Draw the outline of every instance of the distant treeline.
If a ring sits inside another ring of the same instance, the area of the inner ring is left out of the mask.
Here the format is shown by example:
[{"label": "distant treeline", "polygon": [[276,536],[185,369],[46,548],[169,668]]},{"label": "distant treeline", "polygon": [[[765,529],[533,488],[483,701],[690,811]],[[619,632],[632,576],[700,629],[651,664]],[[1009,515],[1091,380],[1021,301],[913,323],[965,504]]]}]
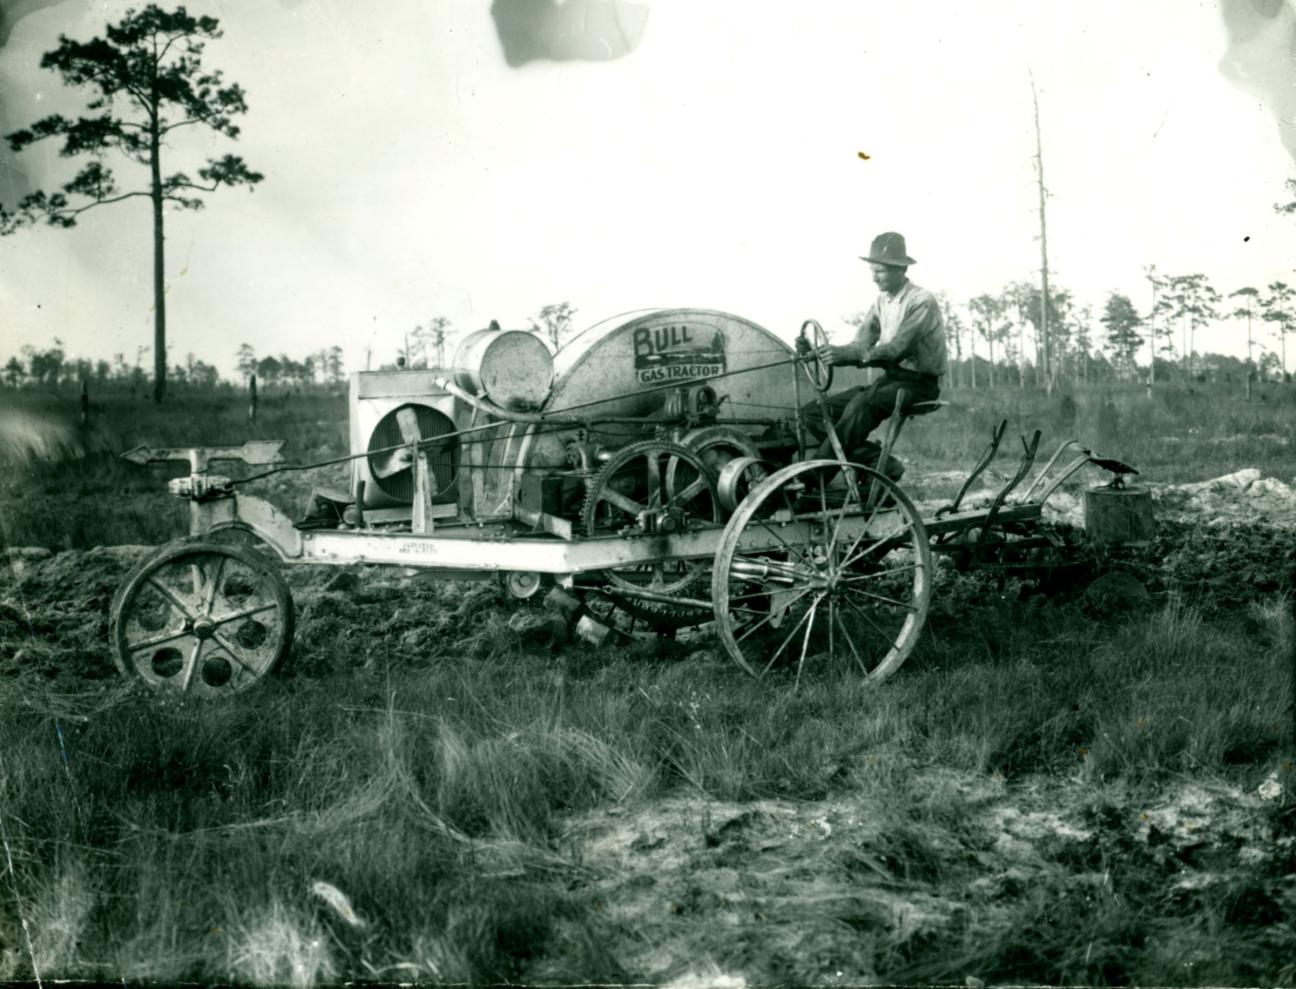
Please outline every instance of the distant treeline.
[{"label": "distant treeline", "polygon": [[[111,360],[85,358],[67,354],[62,341],[56,337],[51,347],[39,349],[30,345],[24,346],[17,355],[11,356],[0,371],[0,379],[9,388],[78,386],[83,382],[94,385],[126,387],[143,390],[149,386],[152,362],[144,363],[150,348],[140,347],[131,363],[122,353],[115,354]],[[338,385],[346,379],[341,346],[322,349],[299,359],[282,354],[257,357],[251,345],[243,344],[237,352],[238,379],[233,381],[222,376],[216,367],[191,354],[168,366],[168,380],[179,387],[212,388],[222,385],[246,385],[254,374],[262,387],[308,387],[314,385]]]},{"label": "distant treeline", "polygon": [[[1296,289],[1278,280],[1262,289],[1246,285],[1224,296],[1203,274],[1161,275],[1153,265],[1143,269],[1153,304],[1141,313],[1127,295],[1110,292],[1100,312],[1080,303],[1067,288],[1050,288],[1046,305],[1041,287],[1025,281],[1010,283],[996,293],[983,294],[961,304],[939,296],[947,329],[950,357],[967,370],[966,385],[996,384],[1005,370],[1021,386],[1030,379],[1047,388],[1061,381],[1112,380],[1208,380],[1227,376],[1290,382],[1285,339],[1296,330]],[[1199,333],[1228,322],[1245,359],[1198,352],[1196,345]],[[865,313],[844,317],[846,323],[860,326]]]},{"label": "distant treeline", "polygon": [[[1154,302],[1148,312],[1140,313],[1127,296],[1112,292],[1100,313],[1078,303],[1067,289],[1050,289],[1047,307],[1039,288],[1027,282],[1014,282],[995,294],[984,294],[961,304],[939,295],[947,329],[950,385],[972,388],[1001,385],[1050,388],[1062,382],[1168,381],[1289,381],[1285,338],[1296,329],[1296,291],[1280,281],[1269,284],[1267,292],[1247,286],[1229,294],[1228,301],[1199,274],[1160,277],[1152,266],[1145,271]],[[227,382],[213,366],[188,353],[182,362],[168,363],[167,379],[181,387],[245,386],[254,375],[262,388],[338,385],[346,379],[342,348],[334,345],[297,358],[283,354],[258,356],[252,344],[244,343],[236,351],[237,379]],[[141,389],[150,384],[144,362],[151,348],[139,347],[132,362],[119,352],[109,361],[69,356],[57,337],[46,350],[27,345],[0,370],[0,378],[10,387],[113,383]],[[375,361],[372,349],[365,354],[364,369],[444,367],[456,335],[447,317],[435,316],[407,333],[390,361]],[[545,338],[556,351],[573,331],[575,309],[568,301],[544,306],[530,321],[530,330]],[[1197,334],[1226,320],[1233,323],[1239,345],[1245,343],[1246,358],[1196,351]],[[848,326],[861,326],[864,312],[841,317]]]}]

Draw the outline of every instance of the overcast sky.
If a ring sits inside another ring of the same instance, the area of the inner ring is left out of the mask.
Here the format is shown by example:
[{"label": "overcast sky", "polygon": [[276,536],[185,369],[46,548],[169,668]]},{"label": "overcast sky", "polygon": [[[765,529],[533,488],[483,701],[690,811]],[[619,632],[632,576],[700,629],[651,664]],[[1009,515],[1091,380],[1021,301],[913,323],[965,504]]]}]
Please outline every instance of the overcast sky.
[{"label": "overcast sky", "polygon": [[[189,0],[188,10],[220,17],[225,37],[209,46],[205,61],[245,87],[250,107],[237,143],[181,130],[168,167],[195,169],[201,155],[238,152],[266,178],[255,191],[221,190],[201,212],[168,215],[168,322],[173,364],[189,351],[229,372],[239,343],[295,356],[341,343],[350,368],[392,359],[407,329],[441,314],[463,333],[495,320],[517,327],[547,302],[571,301],[579,327],[642,306],[704,306],[733,311],[788,337],[811,315],[843,337],[842,316],[868,306],[874,293],[859,257],[876,233],[893,228],[907,235],[916,282],[959,301],[1038,274],[1030,72],[1040,90],[1052,278],[1098,310],[1112,289],[1150,305],[1143,265],[1171,274],[1204,271],[1221,291],[1296,277],[1296,220],[1272,212],[1295,168],[1290,150],[1293,13],[1283,0],[1091,0],[1063,4],[1021,0],[931,0],[925,3],[650,0],[638,45],[621,59],[508,62],[487,0]],[[59,336],[74,355],[129,358],[152,340],[150,215],[146,199],[90,212],[73,231],[38,227],[0,240],[0,357]],[[0,51],[0,125],[6,132],[81,105],[38,60],[63,34],[87,40],[132,5],[116,0],[6,0],[8,41]],[[75,166],[39,145],[16,156],[0,151],[0,202],[67,179]],[[1242,353],[1236,325],[1198,335],[1198,349]]]}]

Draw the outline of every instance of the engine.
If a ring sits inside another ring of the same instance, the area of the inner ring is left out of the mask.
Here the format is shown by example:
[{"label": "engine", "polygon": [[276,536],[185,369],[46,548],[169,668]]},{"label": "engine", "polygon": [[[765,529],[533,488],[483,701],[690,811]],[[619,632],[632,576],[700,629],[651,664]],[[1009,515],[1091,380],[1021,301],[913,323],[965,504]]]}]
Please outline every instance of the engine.
[{"label": "engine", "polygon": [[705,309],[664,309],[628,313],[597,324],[574,337],[554,356],[542,338],[528,331],[491,328],[468,335],[457,350],[452,368],[357,373],[351,381],[351,451],[370,455],[354,462],[353,488],[364,482],[364,505],[398,512],[414,498],[411,447],[387,448],[418,441],[426,451],[439,515],[473,523],[518,518],[519,510],[575,520],[589,479],[621,448],[656,436],[698,451],[714,476],[733,457],[753,455],[771,423],[792,417],[795,405],[789,346],[769,331],[739,316]]}]

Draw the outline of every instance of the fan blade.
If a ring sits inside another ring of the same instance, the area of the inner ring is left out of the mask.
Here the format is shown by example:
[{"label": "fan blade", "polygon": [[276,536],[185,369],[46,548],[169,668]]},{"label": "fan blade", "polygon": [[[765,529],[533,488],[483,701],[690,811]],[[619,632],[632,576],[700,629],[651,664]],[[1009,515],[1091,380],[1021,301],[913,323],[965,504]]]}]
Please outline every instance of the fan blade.
[{"label": "fan blade", "polygon": [[401,408],[396,413],[396,418],[402,438],[407,444],[422,440],[416,411],[412,408]]},{"label": "fan blade", "polygon": [[403,470],[409,469],[412,463],[412,457],[410,451],[406,448],[399,448],[371,458],[371,471],[376,479],[386,479]]}]

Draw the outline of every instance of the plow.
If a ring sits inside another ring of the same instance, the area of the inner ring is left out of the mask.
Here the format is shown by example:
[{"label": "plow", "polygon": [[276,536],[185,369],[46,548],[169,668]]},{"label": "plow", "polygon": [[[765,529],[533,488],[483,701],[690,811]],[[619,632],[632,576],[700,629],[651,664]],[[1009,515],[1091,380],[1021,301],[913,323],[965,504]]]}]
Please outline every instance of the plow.
[{"label": "plow", "polygon": [[[702,630],[737,667],[754,677],[840,666],[879,682],[903,665],[923,633],[939,559],[961,570],[1033,573],[1067,564],[1075,539],[1042,519],[1044,503],[1074,473],[1093,464],[1122,478],[1135,471],[1068,440],[1036,471],[1040,432],[1024,438],[1017,466],[983,506],[966,508],[963,501],[1000,451],[1008,423],[998,425],[952,501],[922,513],[887,467],[907,420],[942,412],[945,403],[896,404],[877,455],[852,460],[826,419],[835,458],[809,460],[801,409],[829,391],[834,373],[816,354],[824,330],[807,319],[793,345],[742,317],[707,309],[667,309],[626,314],[581,332],[555,354],[532,332],[491,328],[466,337],[449,368],[359,372],[350,381],[350,490],[317,491],[303,517],[294,519],[244,487],[273,473],[332,465],[288,465],[278,440],[220,448],[137,448],[124,455],[137,464],[185,461],[190,473],[170,481],[170,492],[189,505],[189,534],[142,559],[117,591],[111,607],[110,642],[119,671],[159,690],[215,697],[248,689],[270,673],[291,650],[295,613],[284,567],[378,565],[445,579],[494,578],[513,599],[551,601],[574,624],[617,632]],[[267,468],[236,480],[212,471],[220,460]]]}]

